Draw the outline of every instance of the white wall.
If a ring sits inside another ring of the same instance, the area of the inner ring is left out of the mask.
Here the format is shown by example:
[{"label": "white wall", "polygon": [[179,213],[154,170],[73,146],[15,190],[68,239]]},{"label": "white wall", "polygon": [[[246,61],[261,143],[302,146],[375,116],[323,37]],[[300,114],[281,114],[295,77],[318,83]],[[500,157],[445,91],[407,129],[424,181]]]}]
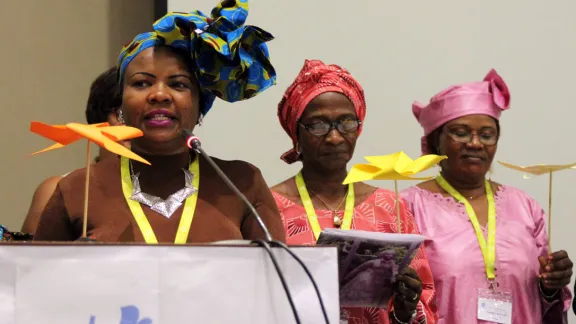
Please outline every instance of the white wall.
[{"label": "white wall", "polygon": [[0,0],[0,34],[3,44],[0,56],[2,75],[0,82],[0,95],[4,121],[0,130],[0,146],[3,151],[0,172],[0,203],[2,207],[0,222],[12,230],[19,230],[28,210],[34,191],[41,181],[50,176],[62,175],[85,165],[85,146],[78,143],[64,149],[31,157],[27,156],[54,143],[28,131],[30,122],[35,120],[53,124],[68,122],[85,122],[84,113],[91,83],[101,73],[114,64],[122,46],[138,33],[149,29],[154,20],[153,0],[50,0]]},{"label": "white wall", "polygon": [[[272,59],[279,75],[277,86],[249,101],[232,105],[218,101],[197,132],[202,137],[205,148],[212,154],[222,158],[247,160],[260,167],[270,186],[296,173],[301,165],[286,166],[278,157],[292,144],[279,125],[276,115],[277,104],[282,94],[301,68],[305,58],[319,59],[346,67],[365,87],[368,109],[364,132],[359,141],[353,163],[363,162],[363,155],[383,155],[403,150],[415,159],[419,154],[421,130],[411,113],[412,100],[425,102],[436,92],[453,83],[481,80],[491,67],[496,68],[508,84],[512,93],[511,107],[502,117],[503,138],[496,159],[524,165],[543,163],[561,164],[576,162],[573,142],[576,94],[576,18],[576,1],[560,0],[548,3],[535,0],[489,0],[481,2],[454,0],[422,1],[328,0],[251,0],[248,23],[260,26],[277,37],[270,45]],[[576,169],[556,173],[554,180],[553,250],[566,249],[576,261],[576,242],[573,236],[576,220],[571,184],[576,180]],[[520,173],[495,165],[493,180],[521,188],[537,199],[546,209],[548,200],[548,180],[544,176],[525,181]],[[169,11],[188,11],[196,9],[209,13],[217,0],[168,0]],[[392,188],[392,183],[381,182],[376,185]]]}]

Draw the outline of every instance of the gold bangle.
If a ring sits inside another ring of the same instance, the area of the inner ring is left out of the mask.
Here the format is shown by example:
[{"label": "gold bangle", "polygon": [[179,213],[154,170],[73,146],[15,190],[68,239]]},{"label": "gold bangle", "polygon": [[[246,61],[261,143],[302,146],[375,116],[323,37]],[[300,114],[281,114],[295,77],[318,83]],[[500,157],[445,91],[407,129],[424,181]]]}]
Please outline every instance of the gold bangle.
[{"label": "gold bangle", "polygon": [[412,315],[408,321],[406,322],[402,321],[398,319],[395,313],[395,310],[393,310],[392,313],[392,315],[395,321],[400,324],[409,324],[413,322],[413,320],[416,316],[417,315],[417,311],[414,311]]},{"label": "gold bangle", "polygon": [[538,286],[540,294],[545,298],[545,299],[550,300],[556,297],[560,290],[561,289],[557,289],[550,295],[545,294],[542,288],[543,284],[541,279],[540,278]]}]

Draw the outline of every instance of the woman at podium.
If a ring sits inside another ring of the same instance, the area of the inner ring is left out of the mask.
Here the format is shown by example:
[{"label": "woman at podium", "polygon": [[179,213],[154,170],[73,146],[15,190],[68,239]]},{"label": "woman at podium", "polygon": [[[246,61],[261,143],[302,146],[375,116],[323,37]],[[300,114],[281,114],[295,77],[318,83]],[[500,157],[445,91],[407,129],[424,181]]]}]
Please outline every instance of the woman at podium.
[{"label": "woman at podium", "polygon": [[[170,13],[155,23],[153,32],[141,34],[122,49],[118,62],[122,101],[119,117],[127,125],[141,129],[144,135],[131,141],[131,150],[152,164],[148,165],[123,158],[114,158],[91,165],[87,234],[96,240],[105,242],[186,243],[199,243],[240,239],[264,239],[264,235],[250,211],[219,177],[206,159],[189,151],[181,134],[183,130],[192,130],[210,110],[216,97],[231,102],[251,98],[275,84],[275,73],[269,59],[266,42],[273,37],[261,29],[243,25],[247,15],[247,5],[242,1],[225,1],[212,10],[212,17],[207,17],[197,11],[189,13]],[[40,241],[72,241],[82,237],[84,189],[86,168],[71,173],[61,180],[41,216],[34,239]],[[226,161],[214,158],[216,163],[255,207],[274,239],[284,241],[285,236],[281,219],[274,200],[258,168],[244,161]]]},{"label": "woman at podium", "polygon": [[402,194],[413,213],[419,228],[431,241],[425,244],[434,277],[440,318],[447,323],[480,323],[491,322],[521,324],[542,323],[566,323],[566,316],[570,303],[570,293],[567,287],[572,273],[572,264],[565,250],[549,254],[547,246],[546,218],[540,204],[520,190],[485,179],[495,155],[500,133],[499,119],[503,110],[509,109],[510,95],[506,82],[492,69],[482,81],[451,86],[434,96],[426,106],[415,101],[412,108],[415,117],[425,131],[421,143],[422,153],[445,155],[449,158],[440,163],[440,173],[434,180],[426,181],[406,190]]},{"label": "woman at podium", "polygon": [[[302,169],[298,174],[271,188],[284,222],[284,228],[287,234],[287,243],[295,245],[315,244],[318,235],[311,226],[311,222],[317,222],[320,228],[339,228],[347,230],[342,224],[350,224],[355,230],[390,232],[397,232],[394,207],[395,193],[362,183],[347,185],[342,184],[347,175],[347,164],[352,157],[357,139],[361,132],[366,112],[366,104],[362,87],[346,70],[336,65],[327,65],[318,60],[306,60],[304,66],[292,84],[287,90],[278,106],[278,116],[282,126],[293,142],[293,148],[280,157],[287,163],[302,162]],[[435,323],[434,288],[432,277],[424,251],[420,249],[406,274],[401,279],[395,294],[393,307],[387,311],[374,308],[346,308],[341,310],[341,318],[349,323]],[[413,218],[403,202],[402,213],[403,233],[418,233]],[[311,203],[313,210],[306,209]]]}]

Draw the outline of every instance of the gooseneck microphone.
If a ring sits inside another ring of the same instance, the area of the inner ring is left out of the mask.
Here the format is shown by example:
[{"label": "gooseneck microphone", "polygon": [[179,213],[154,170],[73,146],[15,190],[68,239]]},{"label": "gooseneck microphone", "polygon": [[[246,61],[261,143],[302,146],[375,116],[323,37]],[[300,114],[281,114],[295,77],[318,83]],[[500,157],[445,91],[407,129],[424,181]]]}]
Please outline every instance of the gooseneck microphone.
[{"label": "gooseneck microphone", "polygon": [[187,147],[202,155],[209,163],[219,176],[226,184],[243,202],[250,211],[255,218],[260,228],[263,232],[266,238],[266,241],[271,242],[272,238],[268,230],[261,217],[252,204],[248,200],[245,196],[234,184],[226,175],[207,153],[202,149],[201,143],[198,137],[194,135],[192,131],[184,129],[181,133],[186,142]]},{"label": "gooseneck microphone", "polygon": [[199,138],[190,130],[183,129],[181,134],[185,141],[188,148],[202,155],[209,163],[221,178],[227,185],[243,202],[247,206],[265,235],[267,241],[261,240],[252,241],[265,249],[271,260],[277,273],[285,292],[295,318],[296,324],[302,324],[289,288],[287,282],[278,262],[272,251],[271,246],[277,246],[284,250],[299,263],[309,278],[313,286],[317,296],[324,319],[326,324],[330,324],[324,303],[319,288],[310,271],[301,259],[283,243],[278,241],[273,241],[269,232],[261,217],[254,207],[245,196],[233,183],[207,153],[203,149]]}]

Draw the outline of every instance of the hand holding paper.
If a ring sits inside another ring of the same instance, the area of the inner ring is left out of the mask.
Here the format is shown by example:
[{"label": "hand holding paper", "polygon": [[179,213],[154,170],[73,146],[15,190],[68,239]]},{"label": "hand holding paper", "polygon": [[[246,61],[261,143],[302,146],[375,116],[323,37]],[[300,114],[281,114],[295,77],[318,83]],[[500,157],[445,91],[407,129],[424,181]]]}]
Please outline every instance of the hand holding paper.
[{"label": "hand holding paper", "polygon": [[397,280],[398,280],[395,291],[396,296],[394,299],[394,314],[397,318],[406,322],[410,320],[412,314],[416,312],[422,291],[422,281],[416,271],[408,266],[403,274],[399,274]]},{"label": "hand holding paper", "polygon": [[[332,245],[338,247],[340,294],[340,305],[346,307],[365,307],[386,308],[391,297],[396,293],[400,296],[396,301],[403,301],[402,297],[406,297],[413,302],[401,306],[396,310],[401,314],[404,310],[411,314],[419,301],[419,295],[422,290],[420,279],[416,280],[417,274],[411,270],[407,270],[417,251],[426,239],[423,235],[374,232],[356,230],[324,229],[320,234],[317,245]],[[400,278],[403,285],[395,284],[399,274],[406,275],[405,279]],[[418,297],[414,298],[417,290]],[[398,291],[400,285],[402,292]]]}]

